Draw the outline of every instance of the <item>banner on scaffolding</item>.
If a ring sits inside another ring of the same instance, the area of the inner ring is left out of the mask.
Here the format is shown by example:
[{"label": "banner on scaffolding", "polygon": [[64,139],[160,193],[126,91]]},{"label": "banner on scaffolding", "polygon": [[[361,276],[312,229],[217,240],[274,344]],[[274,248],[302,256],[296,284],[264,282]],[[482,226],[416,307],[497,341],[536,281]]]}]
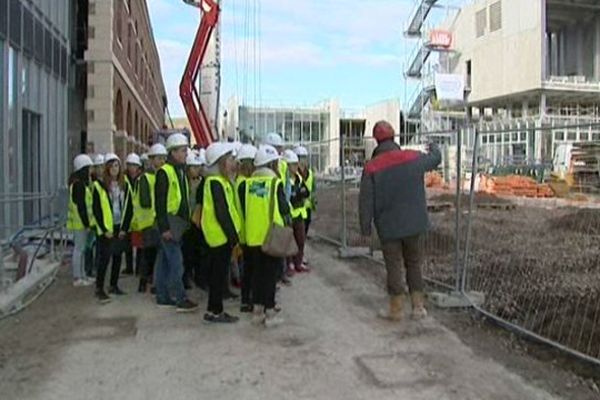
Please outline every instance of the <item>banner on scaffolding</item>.
[{"label": "banner on scaffolding", "polygon": [[464,101],[465,80],[463,75],[457,74],[443,74],[437,73],[435,76],[435,87],[437,100],[441,102],[463,103]]}]

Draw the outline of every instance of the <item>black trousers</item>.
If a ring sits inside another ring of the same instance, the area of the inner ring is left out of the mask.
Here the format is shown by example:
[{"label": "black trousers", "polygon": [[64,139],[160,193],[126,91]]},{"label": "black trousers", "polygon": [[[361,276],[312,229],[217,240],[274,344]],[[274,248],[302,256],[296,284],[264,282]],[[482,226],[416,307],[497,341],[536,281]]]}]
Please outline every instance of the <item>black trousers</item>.
[{"label": "black trousers", "polygon": [[142,262],[140,268],[140,280],[148,283],[153,281],[154,272],[154,268],[156,261],[158,250],[158,248],[154,246],[151,246],[140,249],[142,254]]},{"label": "black trousers", "polygon": [[243,246],[243,267],[241,279],[241,303],[244,305],[248,305],[252,304],[252,299],[251,295],[252,291],[252,281],[254,272],[255,264],[250,260],[249,251],[247,246]]},{"label": "black trousers", "polygon": [[305,235],[308,235],[308,233],[312,218],[312,211],[309,207],[309,209],[307,209],[307,217],[304,221],[305,226],[304,227],[305,231]]},{"label": "black trousers", "polygon": [[107,269],[112,257],[112,261],[110,282],[110,286],[113,287],[117,286],[119,277],[121,262],[121,254],[117,255],[113,253],[115,246],[118,246],[119,239],[112,238],[108,238],[105,236],[98,236],[97,240],[96,257],[97,274],[96,281],[96,290],[103,290]]},{"label": "black trousers", "polygon": [[92,247],[88,248],[86,248],[84,256],[85,258],[85,270],[86,274],[88,277],[92,277],[96,276],[96,274],[95,255],[96,247],[97,245],[95,241]]},{"label": "black trousers", "polygon": [[282,264],[282,259],[273,257],[263,253],[260,247],[248,247],[246,262],[252,265],[253,270],[252,277],[252,303],[255,305],[261,305],[268,309],[273,309],[275,306],[276,285],[278,277],[278,273]]},{"label": "black trousers", "polygon": [[207,272],[209,288],[208,304],[207,309],[210,312],[214,314],[219,314],[223,312],[223,301],[224,287],[223,283],[226,278],[229,264],[231,259],[232,249],[231,245],[227,244],[222,246],[208,249],[208,268]]},{"label": "black trousers", "polygon": [[193,224],[184,234],[182,238],[182,251],[184,267],[184,282],[188,282],[192,281],[198,286],[203,286],[207,280],[205,276],[207,254],[205,241],[201,230]]}]

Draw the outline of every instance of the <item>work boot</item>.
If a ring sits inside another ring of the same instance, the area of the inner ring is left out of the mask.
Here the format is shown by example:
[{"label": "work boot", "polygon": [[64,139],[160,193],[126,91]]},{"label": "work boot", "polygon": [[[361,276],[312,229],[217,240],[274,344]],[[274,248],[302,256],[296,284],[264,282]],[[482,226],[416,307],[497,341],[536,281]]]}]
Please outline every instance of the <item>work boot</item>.
[{"label": "work boot", "polygon": [[284,321],[273,308],[268,310],[266,310],[265,315],[264,323],[267,328],[276,326],[281,325]]},{"label": "work boot", "polygon": [[138,291],[140,293],[145,293],[147,289],[147,280],[142,278],[139,282]]},{"label": "work boot", "polygon": [[251,323],[256,326],[264,325],[265,321],[265,316],[264,307],[262,306],[255,305],[252,318]]},{"label": "work boot", "polygon": [[97,299],[101,304],[105,304],[110,302],[111,300],[111,298],[101,289],[97,289],[95,295]]},{"label": "work boot", "polygon": [[402,315],[404,299],[404,295],[397,295],[393,296],[390,296],[388,309],[383,309],[385,310],[380,311],[379,316],[384,319],[394,321],[399,321],[402,319]]},{"label": "work boot", "polygon": [[425,307],[425,297],[423,292],[413,292],[411,294],[412,308],[412,312],[411,317],[414,319],[422,319],[426,317],[428,313]]},{"label": "work boot", "polygon": [[113,286],[109,288],[109,294],[113,294],[119,296],[121,296],[127,294],[123,291],[117,286]]}]

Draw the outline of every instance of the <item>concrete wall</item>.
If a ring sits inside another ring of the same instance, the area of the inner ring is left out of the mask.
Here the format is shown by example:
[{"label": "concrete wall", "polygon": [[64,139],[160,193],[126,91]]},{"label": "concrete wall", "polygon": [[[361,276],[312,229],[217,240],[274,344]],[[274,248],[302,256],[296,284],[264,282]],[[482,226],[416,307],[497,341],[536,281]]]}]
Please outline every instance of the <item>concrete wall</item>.
[{"label": "concrete wall", "polygon": [[[396,99],[392,99],[370,105],[365,107],[361,114],[366,121],[365,130],[365,137],[372,137],[372,131],[375,124],[381,120],[386,120],[393,126],[396,133],[399,134],[400,130],[401,130],[400,121],[401,112],[400,101]],[[399,141],[399,137],[395,140]]]},{"label": "concrete wall", "polygon": [[[472,90],[469,101],[474,102],[533,89],[540,88],[542,80],[542,10],[540,1],[507,0],[481,0],[463,8],[455,18],[444,23],[443,27],[452,31],[454,35],[454,55],[451,59],[451,72],[466,74],[466,62],[471,59],[472,71]],[[490,33],[489,6],[498,1],[502,1],[502,28]],[[485,9],[487,13],[485,35],[476,38],[476,12]]]}]

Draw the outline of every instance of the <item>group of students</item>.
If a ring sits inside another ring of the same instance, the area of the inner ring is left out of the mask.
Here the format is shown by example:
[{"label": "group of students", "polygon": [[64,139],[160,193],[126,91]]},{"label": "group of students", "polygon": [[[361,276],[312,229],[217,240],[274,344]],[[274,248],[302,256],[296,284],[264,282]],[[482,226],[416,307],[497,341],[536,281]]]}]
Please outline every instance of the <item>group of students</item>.
[{"label": "group of students", "polygon": [[[136,249],[136,271],[139,276],[139,292],[152,291],[160,307],[176,308],[178,312],[194,312],[199,306],[187,298],[186,290],[194,283],[208,292],[208,306],[203,319],[207,322],[236,322],[239,318],[224,312],[223,299],[234,295],[229,291],[230,277],[235,276],[241,287],[241,313],[253,313],[252,322],[261,325],[273,325],[281,322],[277,315],[281,309],[276,302],[277,284],[290,285],[293,274],[311,271],[304,259],[304,245],[315,206],[315,177],[308,165],[308,152],[302,145],[286,151],[280,134],[267,134],[263,144],[257,148],[250,144],[213,142],[206,150],[190,150],[186,135],[171,134],[164,145],[154,143],[147,155],[128,154],[124,169],[118,156],[112,153],[93,159],[84,153],[74,158],[74,171],[69,180],[69,203],[67,227],[73,234],[74,247],[72,265],[74,286],[86,286],[95,283],[92,277],[95,272],[96,297],[102,304],[111,301],[109,294],[118,296],[125,294],[119,287],[122,253],[129,255],[126,272],[133,268],[133,248]],[[299,252],[286,260],[270,256],[261,249],[273,224],[292,227]],[[105,290],[106,272],[112,261],[108,294]]]}]

